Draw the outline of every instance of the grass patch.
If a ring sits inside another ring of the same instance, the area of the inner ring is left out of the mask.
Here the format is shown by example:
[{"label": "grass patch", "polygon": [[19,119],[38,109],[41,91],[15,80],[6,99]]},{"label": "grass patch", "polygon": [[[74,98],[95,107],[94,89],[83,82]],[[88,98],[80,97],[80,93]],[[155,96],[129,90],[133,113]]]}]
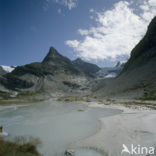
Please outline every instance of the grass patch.
[{"label": "grass patch", "polygon": [[105,104],[105,102],[101,100],[98,100],[98,104]]},{"label": "grass patch", "polygon": [[132,91],[135,90],[139,89],[143,89],[149,86],[151,84],[147,82],[141,82],[141,83],[134,85],[131,87],[125,89],[124,92]]},{"label": "grass patch", "polygon": [[58,101],[67,102],[91,102],[88,98],[84,97],[61,97],[57,99]]},{"label": "grass patch", "polygon": [[141,108],[146,108],[154,110],[156,110],[156,106],[153,102],[153,104],[151,103],[147,103],[144,101],[131,101],[127,102],[120,102],[120,104],[121,104],[128,108],[136,108],[136,109],[140,107]]},{"label": "grass patch", "polygon": [[140,98],[138,99],[143,100],[156,100],[156,90],[145,90],[144,93],[144,95]]},{"label": "grass patch", "polygon": [[28,139],[27,139],[24,137],[19,137],[15,139],[15,142],[13,142],[7,141],[2,138],[0,138],[0,156],[41,156],[41,155],[37,150],[37,146],[41,144],[41,143],[40,139],[31,137]]},{"label": "grass patch", "polygon": [[0,91],[0,99],[6,99],[10,98],[10,94],[6,92]]},{"label": "grass patch", "polygon": [[78,109],[79,112],[85,112],[85,110],[83,109]]},{"label": "grass patch", "polygon": [[11,104],[18,104],[29,103],[33,103],[42,102],[45,100],[0,100],[0,105]]}]

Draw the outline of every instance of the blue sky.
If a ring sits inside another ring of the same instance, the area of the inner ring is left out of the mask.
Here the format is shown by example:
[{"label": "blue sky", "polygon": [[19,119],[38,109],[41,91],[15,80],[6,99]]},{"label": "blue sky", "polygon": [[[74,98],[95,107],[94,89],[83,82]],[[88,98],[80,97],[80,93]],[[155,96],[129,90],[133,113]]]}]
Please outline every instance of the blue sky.
[{"label": "blue sky", "polygon": [[76,57],[80,57],[85,60],[95,63],[101,66],[112,66],[119,60],[124,60],[128,58],[131,50],[134,46],[143,36],[146,31],[147,26],[156,13],[156,0],[136,0],[131,0],[127,1],[113,0],[0,0],[0,64],[5,65],[21,65],[30,63],[40,61],[44,58],[48,51],[50,46],[54,46],[61,54],[70,58],[71,59],[75,59]]}]

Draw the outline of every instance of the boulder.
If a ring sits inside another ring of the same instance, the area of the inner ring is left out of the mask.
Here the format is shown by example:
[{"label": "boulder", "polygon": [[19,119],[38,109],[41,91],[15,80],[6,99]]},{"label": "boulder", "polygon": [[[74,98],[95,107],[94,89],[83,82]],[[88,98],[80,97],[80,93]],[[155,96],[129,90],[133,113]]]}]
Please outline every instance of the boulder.
[{"label": "boulder", "polygon": [[75,153],[74,150],[66,150],[65,152],[65,156],[74,156]]},{"label": "boulder", "polygon": [[3,131],[3,126],[0,126],[0,133],[4,132]]}]

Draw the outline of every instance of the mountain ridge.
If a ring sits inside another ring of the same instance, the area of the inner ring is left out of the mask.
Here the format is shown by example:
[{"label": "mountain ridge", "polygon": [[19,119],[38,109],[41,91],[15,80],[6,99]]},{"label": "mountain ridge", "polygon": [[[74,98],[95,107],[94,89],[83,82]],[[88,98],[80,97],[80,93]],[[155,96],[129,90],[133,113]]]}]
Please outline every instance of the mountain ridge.
[{"label": "mountain ridge", "polygon": [[87,74],[93,75],[101,69],[101,68],[96,65],[97,64],[89,63],[84,61],[80,58],[76,58],[78,59],[72,61],[73,64]]},{"label": "mountain ridge", "polygon": [[55,48],[51,47],[50,47],[49,51],[45,58],[44,58],[42,62],[36,62],[21,66],[16,67],[11,73],[8,73],[0,77],[0,90],[10,92],[17,92],[20,94],[26,94],[33,95],[39,92],[42,96],[42,94],[48,95],[49,94],[53,95],[57,94],[75,94],[75,95],[82,90],[83,90],[83,95],[87,87],[84,87],[88,84],[87,82],[91,77],[75,66],[73,65],[72,61],[58,53],[58,52]]},{"label": "mountain ridge", "polygon": [[156,16],[151,22],[148,27],[147,32],[141,41],[135,46],[131,52],[131,56],[121,72],[117,77],[113,78],[102,79],[98,79],[90,74],[100,70],[98,66],[84,61],[78,58],[76,61],[72,61],[66,57],[59,54],[57,50],[53,47],[50,48],[48,53],[42,62],[36,62],[22,66],[17,67],[10,73],[5,74],[0,76],[0,98],[5,99],[6,96],[1,96],[6,94],[11,96],[12,93],[17,93],[18,98],[40,98],[44,99],[48,97],[69,96],[74,96],[89,97],[87,96],[102,98],[111,97],[133,98],[152,99],[156,99],[156,35]]},{"label": "mountain ridge", "polygon": [[124,68],[123,71],[124,73],[129,67],[130,69],[130,65],[133,64],[134,59],[137,59],[139,56],[144,55],[145,58],[146,56],[148,60],[149,59],[156,56],[156,54],[154,50],[151,55],[149,55],[148,51],[154,49],[155,51],[156,45],[156,29],[155,31],[156,27],[156,15],[152,20],[148,27],[147,31],[145,35],[141,41],[135,46],[131,53],[131,56],[127,63],[126,63]]},{"label": "mountain ridge", "polygon": [[94,95],[101,97],[121,97],[131,98],[152,99],[156,99],[156,47],[156,17],[154,17],[154,18],[149,25],[148,28],[147,32],[143,38],[134,48],[131,52],[131,56],[128,61],[125,65],[122,71],[119,75],[119,76],[114,79],[108,80],[102,80],[97,83],[99,84],[94,85],[93,92]]}]

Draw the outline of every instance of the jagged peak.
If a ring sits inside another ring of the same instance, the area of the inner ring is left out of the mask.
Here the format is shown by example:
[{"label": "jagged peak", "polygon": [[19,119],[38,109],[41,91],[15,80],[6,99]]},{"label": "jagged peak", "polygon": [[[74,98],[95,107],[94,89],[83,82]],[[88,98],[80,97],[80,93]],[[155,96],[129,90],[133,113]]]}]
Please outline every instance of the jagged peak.
[{"label": "jagged peak", "polygon": [[115,66],[115,67],[119,67],[124,65],[127,61],[126,60],[124,61],[118,61],[116,65]]},{"label": "jagged peak", "polygon": [[75,61],[83,61],[79,56],[76,60],[75,58]]},{"label": "jagged peak", "polygon": [[51,61],[55,60],[54,59],[62,58],[64,57],[60,54],[59,53],[55,48],[51,46],[48,53],[42,62],[43,63]]},{"label": "jagged peak", "polygon": [[59,52],[53,47],[51,46],[47,55],[49,57],[54,57],[58,55],[60,56]]},{"label": "jagged peak", "polygon": [[80,58],[79,57],[72,62],[80,64],[78,63],[84,63],[84,61]]}]

